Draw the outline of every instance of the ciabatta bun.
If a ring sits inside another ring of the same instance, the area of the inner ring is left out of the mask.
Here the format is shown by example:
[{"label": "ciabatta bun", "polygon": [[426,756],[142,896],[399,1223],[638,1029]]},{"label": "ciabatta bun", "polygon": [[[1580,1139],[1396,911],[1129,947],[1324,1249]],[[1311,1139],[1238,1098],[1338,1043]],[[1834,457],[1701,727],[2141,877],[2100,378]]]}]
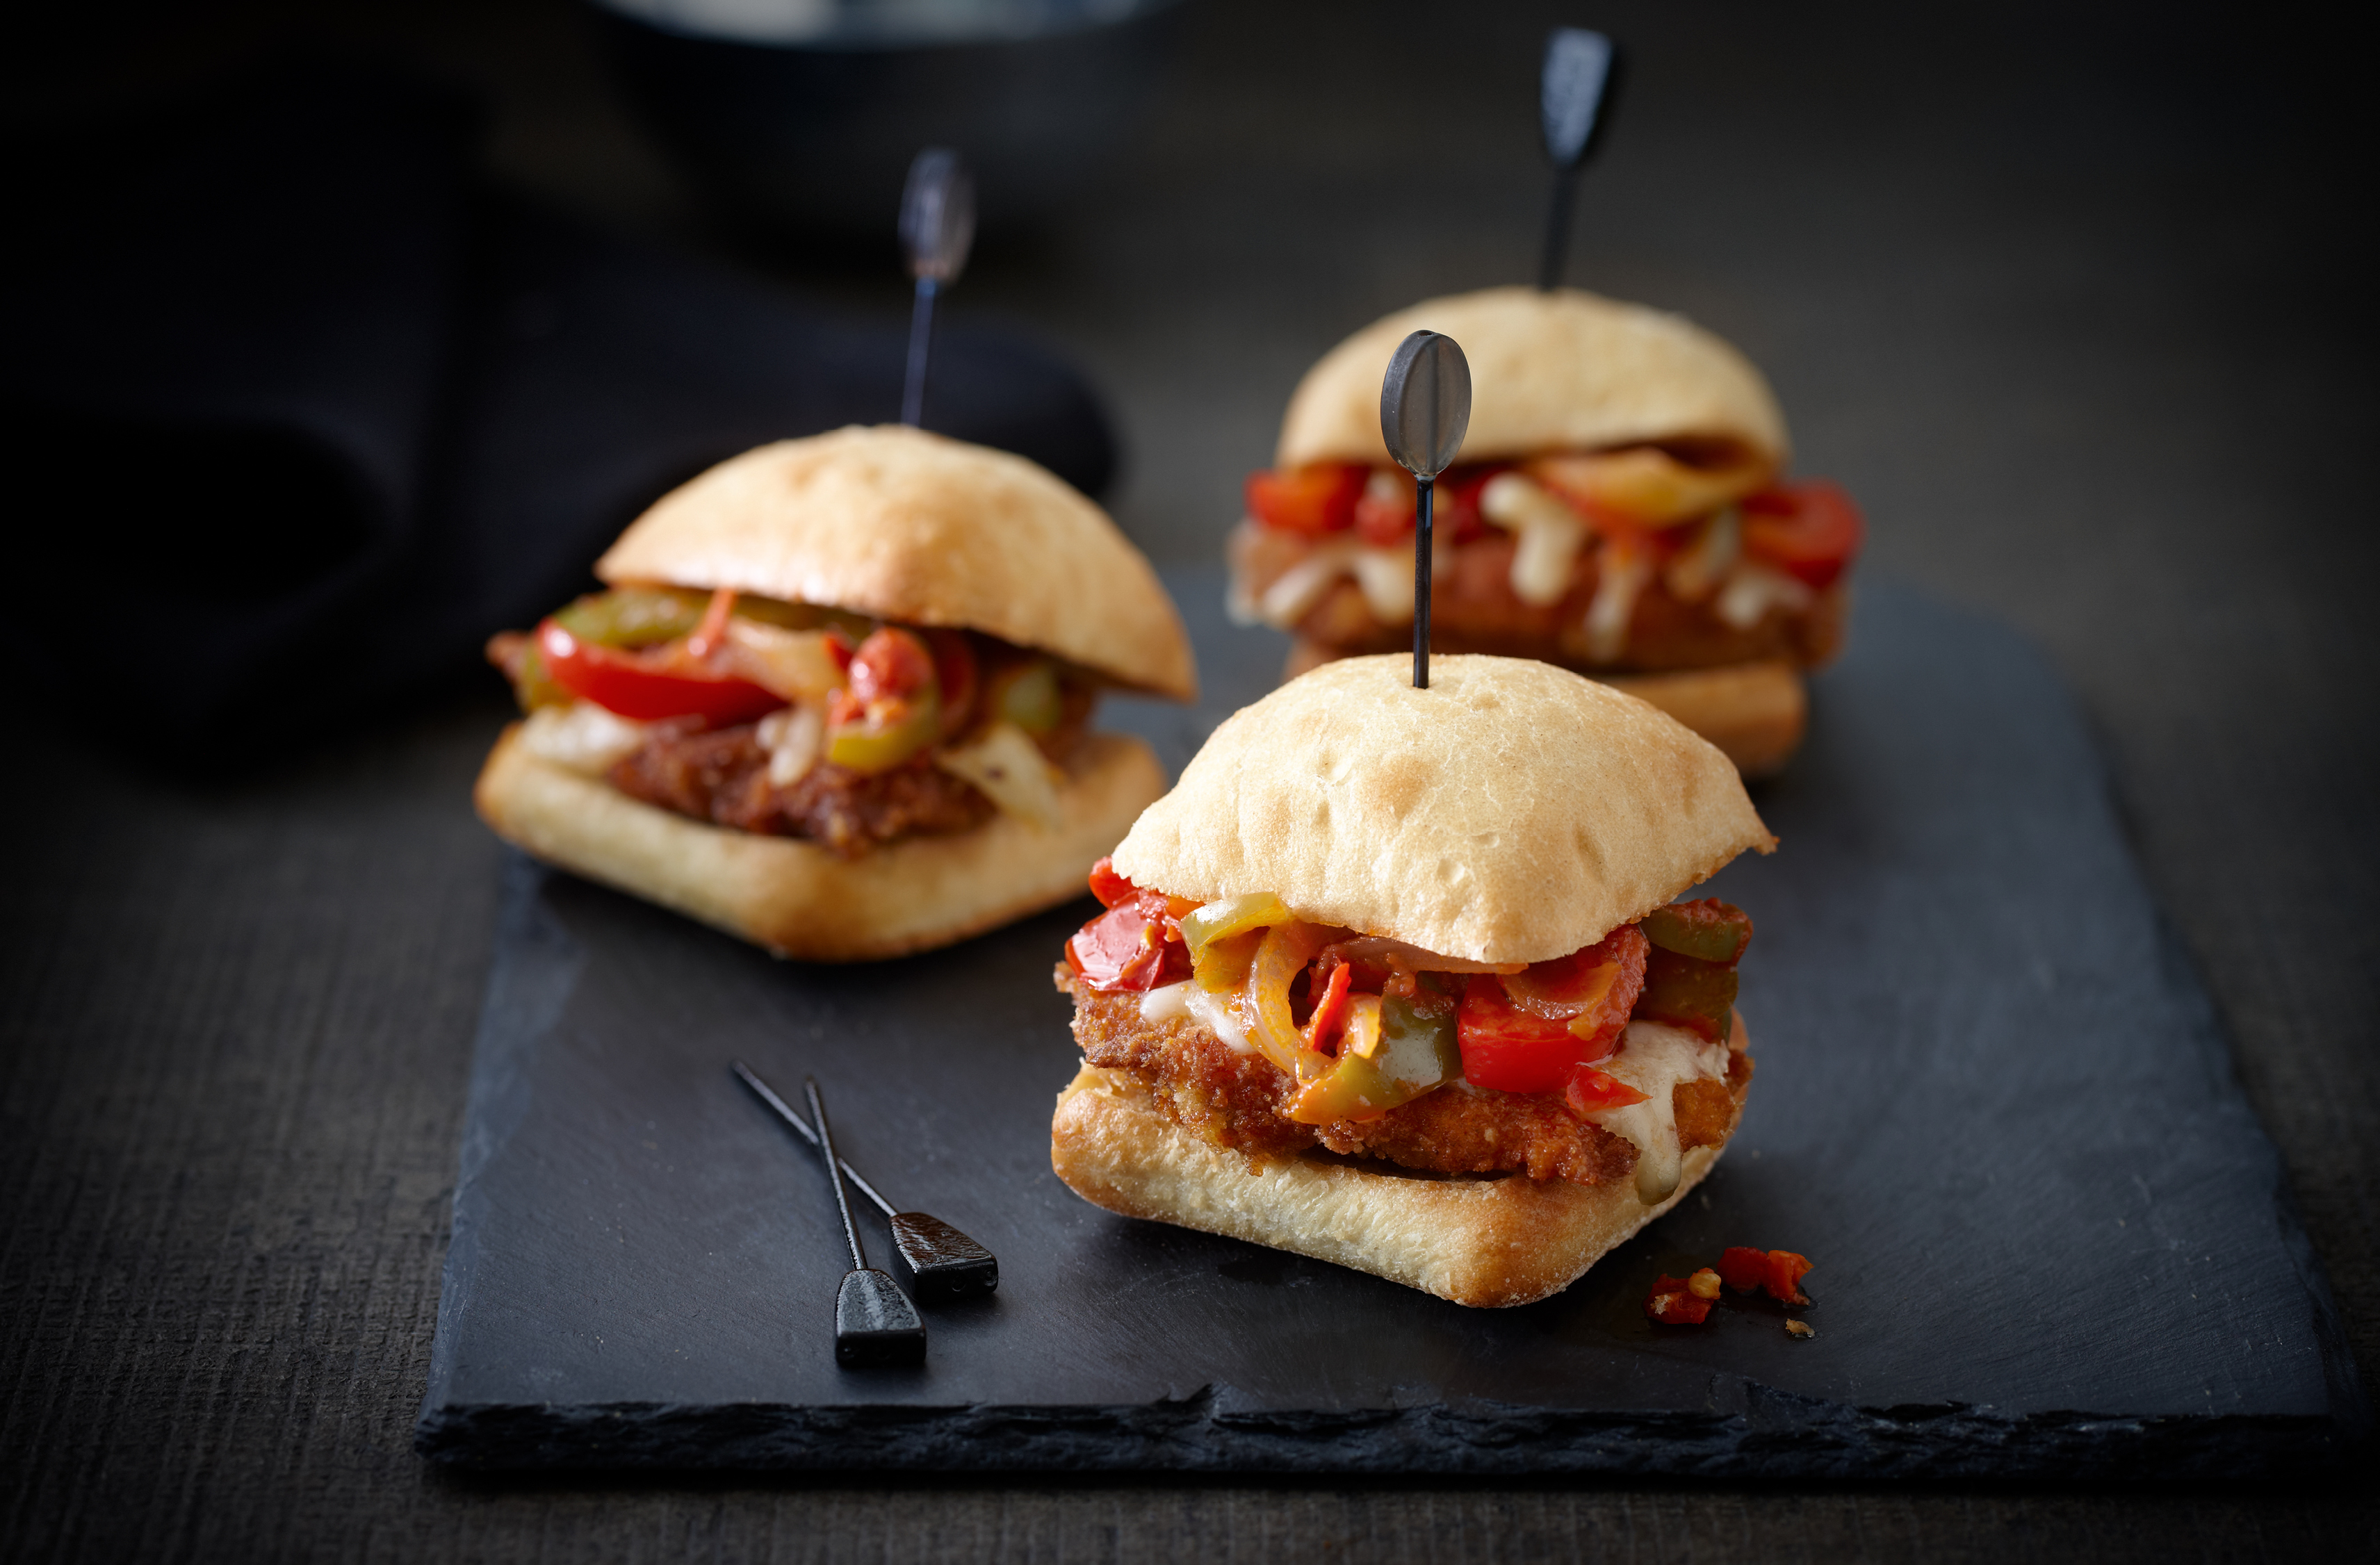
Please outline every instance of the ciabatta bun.
[{"label": "ciabatta bun", "polygon": [[499,835],[541,859],[667,906],[783,955],[822,962],[883,958],[944,945],[1078,896],[1090,868],[1165,785],[1157,758],[1137,739],[1105,733],[1087,735],[1059,793],[1064,825],[1049,831],[1003,812],[973,831],[906,839],[846,860],[808,842],[715,827],[633,799],[602,782],[529,754],[515,723],[490,754],[474,793],[480,814]]},{"label": "ciabatta bun", "polygon": [[1259,1166],[1181,1127],[1153,1100],[1149,1086],[1131,1074],[1086,1066],[1060,1097],[1052,1126],[1052,1168],[1075,1193],[1112,1212],[1234,1237],[1372,1273],[1464,1305],[1488,1307],[1530,1304],[1561,1291],[1604,1255],[1682,1200],[1715,1164],[1726,1143],[1685,1151],[1678,1188],[1657,1206],[1643,1205],[1632,1179],[1594,1185],[1525,1177],[1478,1178],[1421,1175],[1375,1161],[1310,1156]]},{"label": "ciabatta bun", "polygon": [[1473,655],[1432,658],[1429,689],[1410,687],[1410,658],[1387,654],[1329,662],[1227,719],[1188,765],[1176,787],[1140,816],[1113,855],[1116,870],[1140,886],[1203,901],[1269,891],[1304,918],[1399,939],[1445,955],[1497,963],[1545,961],[1581,949],[1708,877],[1744,850],[1774,848],[1728,756],[1646,702],[1542,661]]},{"label": "ciabatta bun", "polygon": [[602,581],[733,588],[786,601],[831,606],[911,625],[971,628],[1054,654],[1136,689],[1189,701],[1197,690],[1192,653],[1178,613],[1148,563],[1094,503],[1026,458],[901,426],[846,429],[760,447],[713,467],[655,503],[600,559],[595,572]]},{"label": "ciabatta bun", "polygon": [[[1588,676],[1650,703],[1718,746],[1748,780],[1778,771],[1796,750],[1807,725],[1808,696],[1803,675],[1791,663],[1779,660],[1656,673],[1596,673]],[[1330,647],[1301,637],[1293,641],[1281,675],[1284,681],[1294,679],[1340,657]]]},{"label": "ciabatta bun", "polygon": [[1333,348],[1307,372],[1293,394],[1278,439],[1277,463],[1284,467],[1326,459],[1386,466],[1379,411],[1382,377],[1398,343],[1415,329],[1436,330],[1460,343],[1470,367],[1474,394],[1471,419],[1458,462],[1506,459],[1655,441],[1697,440],[1732,446],[1781,468],[1790,450],[1782,414],[1760,372],[1730,345],[1681,317],[1579,291],[1503,287],[1426,301],[1366,327]]}]

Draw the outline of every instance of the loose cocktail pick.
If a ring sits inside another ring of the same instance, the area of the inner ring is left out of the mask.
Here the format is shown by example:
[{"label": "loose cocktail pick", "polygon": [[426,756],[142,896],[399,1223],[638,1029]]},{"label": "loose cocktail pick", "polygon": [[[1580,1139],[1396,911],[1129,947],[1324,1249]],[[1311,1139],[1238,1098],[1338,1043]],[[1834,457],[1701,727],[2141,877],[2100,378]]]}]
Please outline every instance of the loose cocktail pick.
[{"label": "loose cocktail pick", "polygon": [[1540,289],[1550,292],[1560,285],[1577,172],[1592,149],[1618,84],[1620,61],[1615,44],[1603,33],[1562,27],[1548,37],[1541,75],[1541,115],[1545,147],[1555,166],[1539,282]]},{"label": "loose cocktail pick", "polygon": [[[988,1249],[954,1227],[927,1213],[899,1211],[846,1161],[840,1164],[844,1177],[884,1214],[915,1296],[922,1303],[938,1304],[991,1293],[999,1284],[997,1258]],[[820,1146],[818,1134],[796,1111],[741,1061],[731,1062],[732,1069],[747,1086],[816,1150]]]},{"label": "loose cocktail pick", "polygon": [[1391,458],[1412,474],[1416,483],[1414,672],[1415,687],[1427,689],[1432,575],[1432,513],[1435,479],[1449,467],[1461,448],[1470,416],[1472,391],[1467,360],[1454,339],[1426,329],[1413,333],[1397,347],[1383,380],[1380,427]]},{"label": "loose cocktail pick", "polygon": [[921,1365],[927,1351],[927,1331],[910,1303],[889,1274],[869,1268],[851,1211],[843,1171],[817,1083],[810,1077],[804,1086],[834,1193],[853,1267],[839,1287],[835,1308],[835,1348],[837,1362],[847,1368]]},{"label": "loose cocktail pick", "polygon": [[901,422],[921,427],[936,297],[940,290],[955,282],[965,263],[975,232],[975,204],[972,182],[955,152],[931,147],[919,152],[911,164],[904,189],[899,230],[908,269],[916,283]]}]

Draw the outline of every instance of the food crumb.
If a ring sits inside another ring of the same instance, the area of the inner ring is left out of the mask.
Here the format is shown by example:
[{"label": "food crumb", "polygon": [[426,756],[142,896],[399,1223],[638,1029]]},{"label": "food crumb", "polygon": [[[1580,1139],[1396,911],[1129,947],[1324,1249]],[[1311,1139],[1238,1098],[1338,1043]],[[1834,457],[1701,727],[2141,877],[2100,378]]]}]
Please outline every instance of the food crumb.
[{"label": "food crumb", "polygon": [[1798,1319],[1788,1319],[1785,1323],[1785,1328],[1788,1334],[1798,1339],[1808,1339],[1815,1336],[1815,1328],[1805,1322]]},{"label": "food crumb", "polygon": [[1693,1272],[1686,1281],[1687,1291],[1696,1297],[1705,1300],[1716,1300],[1720,1296],[1721,1281],[1718,1273],[1707,1267]]}]

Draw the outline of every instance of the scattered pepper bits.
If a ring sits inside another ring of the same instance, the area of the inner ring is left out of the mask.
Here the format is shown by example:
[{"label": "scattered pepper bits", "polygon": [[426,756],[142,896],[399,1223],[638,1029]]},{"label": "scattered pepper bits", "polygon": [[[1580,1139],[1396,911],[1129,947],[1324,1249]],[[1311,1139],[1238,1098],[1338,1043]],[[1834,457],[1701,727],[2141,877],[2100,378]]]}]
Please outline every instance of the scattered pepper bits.
[{"label": "scattered pepper bits", "polygon": [[1645,1303],[1645,1315],[1658,1323],[1671,1325],[1700,1325],[1706,1321],[1713,1306],[1713,1300],[1690,1291],[1691,1281],[1663,1275],[1658,1278]]},{"label": "scattered pepper bits", "polygon": [[[1807,1304],[1811,1302],[1799,1289],[1799,1280],[1814,1268],[1803,1256],[1790,1251],[1730,1247],[1725,1251],[1717,1268],[1702,1268],[1682,1280],[1666,1275],[1658,1277],[1643,1305],[1647,1317],[1664,1325],[1701,1325],[1706,1321],[1713,1304],[1720,1296],[1722,1283],[1740,1292],[1761,1291],[1785,1304]],[[1815,1330],[1801,1320],[1787,1320],[1786,1330],[1799,1340],[1815,1336]]]},{"label": "scattered pepper bits", "polygon": [[1812,1263],[1796,1253],[1779,1250],[1761,1251],[1746,1247],[1730,1247],[1724,1252],[1718,1268],[1728,1285],[1740,1291],[1762,1290],[1781,1303],[1791,1304],[1810,1303],[1799,1291],[1799,1280],[1812,1269]]}]

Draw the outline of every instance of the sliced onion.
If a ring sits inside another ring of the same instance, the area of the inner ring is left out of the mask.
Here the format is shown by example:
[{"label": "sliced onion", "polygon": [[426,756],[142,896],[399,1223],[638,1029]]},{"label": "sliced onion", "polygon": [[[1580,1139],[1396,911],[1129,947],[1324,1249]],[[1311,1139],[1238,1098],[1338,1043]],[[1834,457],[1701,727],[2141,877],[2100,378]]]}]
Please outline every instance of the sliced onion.
[{"label": "sliced onion", "polygon": [[1493,964],[1441,955],[1391,938],[1372,936],[1342,940],[1326,948],[1342,961],[1386,964],[1391,960],[1410,970],[1463,973],[1516,974],[1524,971],[1528,964]]}]

